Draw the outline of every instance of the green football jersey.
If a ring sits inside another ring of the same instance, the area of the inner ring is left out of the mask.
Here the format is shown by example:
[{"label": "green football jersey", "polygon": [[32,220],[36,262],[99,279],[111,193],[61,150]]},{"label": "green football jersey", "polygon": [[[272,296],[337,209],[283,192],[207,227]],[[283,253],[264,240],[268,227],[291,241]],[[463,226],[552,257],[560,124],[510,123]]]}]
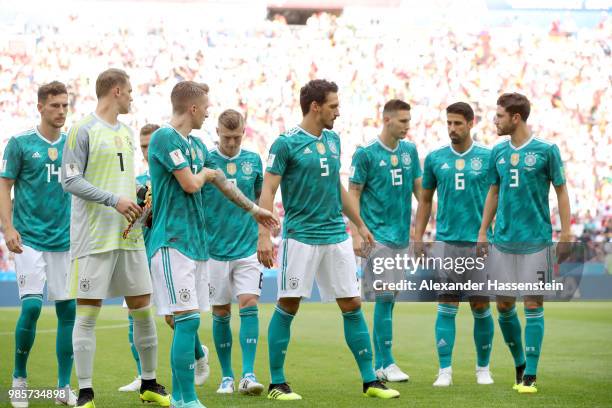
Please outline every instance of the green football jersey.
[{"label": "green football jersey", "polygon": [[[209,184],[204,187],[205,218],[210,257],[219,261],[229,261],[245,258],[255,253],[257,249],[258,231],[257,223],[252,216],[228,200],[215,186]],[[208,152],[216,167],[224,172],[228,180],[234,183],[246,197],[253,201],[257,199],[262,188],[263,172],[261,160],[258,154],[242,149],[238,154],[231,158],[226,156],[216,148]]]},{"label": "green football jersey", "polygon": [[70,250],[70,194],[63,191],[61,183],[61,167],[63,150],[66,139],[64,132],[53,144],[46,139],[34,128],[11,138],[5,150],[0,168],[0,177],[16,180],[14,186],[13,222],[15,228],[19,233],[24,244],[39,251],[57,252]]},{"label": "green football jersey", "polygon": [[[151,190],[151,180],[150,175],[147,169],[145,172],[137,176],[136,179],[137,189],[139,185],[140,186],[146,186]],[[147,257],[150,261],[152,254],[150,251],[149,245],[150,243],[150,228],[143,225],[142,229]],[[140,205],[143,203],[138,200],[138,204]]]},{"label": "green football jersey", "polygon": [[207,159],[208,151],[200,139],[191,135],[187,139],[173,128],[166,126],[157,130],[152,134],[149,147],[148,155],[153,201],[153,222],[150,238],[150,252],[152,256],[162,247],[170,247],[174,248],[192,260],[201,261],[208,259],[203,203],[202,198],[202,189],[192,194],[185,192],[172,172],[188,166],[194,175],[202,171]]},{"label": "green football jersey", "polygon": [[424,162],[423,189],[437,190],[436,240],[446,242],[477,242],[479,228],[481,224],[484,205],[489,187],[487,171],[489,167],[490,149],[480,144],[473,142],[470,148],[462,153],[458,153],[449,144],[429,153]]},{"label": "green football jersey", "polygon": [[494,231],[494,243],[501,251],[515,253],[533,253],[552,243],[552,229],[549,206],[549,195],[550,185],[559,186],[565,184],[564,168],[558,147],[554,144],[533,137],[520,147],[515,148],[509,139],[498,144],[493,148],[489,165],[489,183],[499,186],[499,198]]},{"label": "green football jersey", "polygon": [[319,138],[297,126],[278,137],[270,148],[266,171],[281,176],[281,192],[285,215],[283,230],[283,239],[291,238],[303,243],[313,245],[338,243],[348,239],[345,223],[342,216],[342,210],[340,176],[340,138],[334,131],[324,129]]},{"label": "green football jersey", "polygon": [[418,153],[414,143],[402,140],[395,149],[391,149],[383,144],[377,137],[365,146],[357,148],[353,156],[351,170],[349,179],[351,183],[363,185],[360,201],[360,214],[366,225],[374,236],[375,240],[388,246],[397,247],[406,247],[409,243],[413,189],[414,181],[422,175]]}]

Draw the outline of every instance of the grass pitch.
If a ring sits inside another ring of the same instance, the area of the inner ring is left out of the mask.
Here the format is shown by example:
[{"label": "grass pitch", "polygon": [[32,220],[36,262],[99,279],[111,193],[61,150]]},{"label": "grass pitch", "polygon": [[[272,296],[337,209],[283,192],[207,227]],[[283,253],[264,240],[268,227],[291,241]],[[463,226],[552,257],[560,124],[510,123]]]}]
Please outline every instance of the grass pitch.
[{"label": "grass pitch", "polygon": [[[212,340],[210,315],[204,314],[200,330],[201,339],[211,350],[211,377],[204,386],[196,388],[201,400],[207,407],[249,407],[290,405],[294,407],[359,407],[363,406],[460,407],[612,407],[612,303],[549,303],[545,305],[545,337],[538,375],[539,394],[521,396],[511,389],[514,377],[512,359],[496,323],[496,329],[491,364],[495,385],[479,386],[475,383],[475,353],[472,337],[473,320],[467,304],[462,304],[457,319],[457,336],[453,357],[453,386],[445,390],[431,387],[438,370],[433,329],[436,313],[435,303],[397,303],[394,314],[394,352],[397,363],[412,377],[408,383],[391,385],[402,393],[398,400],[382,401],[362,397],[358,370],[344,339],[340,312],[334,304],[304,304],[292,325],[292,337],[286,361],[286,375],[295,391],[304,396],[302,401],[287,403],[267,400],[265,396],[247,397],[239,395],[221,396],[215,394],[221,375]],[[142,407],[136,393],[120,393],[115,390],[130,381],[136,374],[127,339],[127,311],[117,306],[105,306],[98,320],[94,383],[97,407]],[[55,313],[53,308],[45,307],[39,321],[37,337],[28,363],[29,384],[31,388],[54,388],[56,380],[55,341]],[[7,394],[13,366],[14,329],[19,310],[15,308],[3,308],[0,317],[0,407],[9,406]],[[260,305],[260,340],[256,363],[256,376],[267,387],[269,378],[267,359],[267,328],[273,305]],[[158,318],[159,352],[158,380],[170,389],[169,351],[172,331]],[[234,337],[233,364],[236,377],[241,373],[241,361],[238,337],[239,317],[235,308],[232,324]],[[370,328],[374,304],[365,304],[364,308]],[[32,401],[30,407],[54,406],[52,401]],[[72,387],[77,388],[74,369]],[[520,321],[524,324],[522,309]]]}]

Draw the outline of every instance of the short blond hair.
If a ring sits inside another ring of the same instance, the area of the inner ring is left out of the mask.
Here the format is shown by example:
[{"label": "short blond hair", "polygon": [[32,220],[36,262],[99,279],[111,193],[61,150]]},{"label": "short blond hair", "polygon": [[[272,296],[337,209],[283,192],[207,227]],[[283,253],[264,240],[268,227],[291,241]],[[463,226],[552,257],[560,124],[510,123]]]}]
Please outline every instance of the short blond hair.
[{"label": "short blond hair", "polygon": [[123,86],[127,84],[129,80],[129,77],[127,73],[120,69],[112,68],[100,73],[96,81],[96,95],[98,99],[105,96],[109,93],[111,89],[117,86]]},{"label": "short blond hair", "polygon": [[218,119],[218,123],[224,127],[229,130],[235,130],[240,128],[244,126],[244,118],[242,114],[235,110],[231,109],[227,109],[221,113]]},{"label": "short blond hair", "polygon": [[174,86],[171,93],[171,101],[173,113],[178,114],[183,114],[188,110],[190,103],[199,98],[207,95],[207,91],[204,89],[203,84],[192,81],[181,81]]}]

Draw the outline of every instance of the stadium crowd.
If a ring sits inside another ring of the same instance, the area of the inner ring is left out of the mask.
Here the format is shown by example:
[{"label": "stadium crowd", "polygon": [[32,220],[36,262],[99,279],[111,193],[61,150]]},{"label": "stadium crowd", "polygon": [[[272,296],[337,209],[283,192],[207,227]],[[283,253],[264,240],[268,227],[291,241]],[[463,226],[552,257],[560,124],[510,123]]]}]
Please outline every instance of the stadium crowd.
[{"label": "stadium crowd", "polygon": [[[0,45],[0,120],[4,126],[0,139],[1,151],[9,137],[29,127],[37,120],[36,91],[40,84],[57,79],[69,85],[71,115],[66,126],[95,108],[94,80],[100,69],[115,66],[127,70],[134,88],[133,112],[120,118],[136,130],[148,122],[161,123],[169,119],[168,94],[178,80],[206,81],[211,87],[211,117],[200,134],[209,148],[214,142],[216,117],[224,108],[238,108],[247,116],[246,147],[266,157],[268,148],[278,134],[299,122],[301,115],[298,98],[300,86],[315,77],[333,79],[340,86],[341,114],[335,126],[342,138],[343,173],[346,178],[355,147],[376,136],[381,126],[381,112],[384,102],[392,98],[404,99],[413,107],[409,138],[416,143],[421,158],[448,140],[444,107],[456,101],[468,101],[476,111],[475,139],[491,146],[497,138],[493,121],[497,95],[508,90],[526,94],[533,104],[529,123],[534,134],[558,144],[564,160],[571,200],[573,233],[584,242],[609,242],[612,237],[612,162],[612,19],[604,17],[597,27],[568,33],[555,30],[470,27],[470,31],[455,31],[447,27],[416,28],[388,26],[358,27],[345,18],[321,13],[310,18],[305,26],[288,26],[280,16],[272,21],[253,21],[252,26],[203,28],[190,25],[175,27],[163,21],[137,21],[129,25],[97,25],[94,20],[71,15],[53,25],[2,25],[0,33],[5,39]],[[560,229],[557,213],[553,213],[553,225]]]}]

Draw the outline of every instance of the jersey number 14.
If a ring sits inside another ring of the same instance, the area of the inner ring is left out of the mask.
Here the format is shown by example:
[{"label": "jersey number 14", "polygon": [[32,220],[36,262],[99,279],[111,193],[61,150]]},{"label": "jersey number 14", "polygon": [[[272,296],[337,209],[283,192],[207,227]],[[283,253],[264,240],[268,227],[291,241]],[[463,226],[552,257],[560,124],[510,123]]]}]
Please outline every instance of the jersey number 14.
[{"label": "jersey number 14", "polygon": [[51,163],[52,164],[47,163],[49,164],[46,164],[47,172],[47,182],[50,183],[51,181],[51,177],[53,176],[57,176],[57,181],[61,183],[61,166],[55,167],[55,164]]}]

